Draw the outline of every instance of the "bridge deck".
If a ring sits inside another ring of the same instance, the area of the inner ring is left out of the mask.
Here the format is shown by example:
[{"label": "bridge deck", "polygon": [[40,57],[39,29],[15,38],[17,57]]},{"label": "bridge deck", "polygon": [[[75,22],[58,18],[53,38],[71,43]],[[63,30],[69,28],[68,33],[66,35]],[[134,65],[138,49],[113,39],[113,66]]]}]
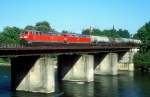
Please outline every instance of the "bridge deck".
[{"label": "bridge deck", "polygon": [[35,55],[48,54],[53,53],[58,54],[65,53],[69,54],[70,53],[90,53],[107,52],[113,52],[126,51],[132,48],[137,48],[137,45],[133,44],[107,44],[103,45],[97,44],[52,44],[48,46],[24,46],[18,45],[12,46],[8,45],[10,46],[0,46],[0,54],[1,58],[3,56],[9,56],[16,55],[20,56],[25,55]]}]

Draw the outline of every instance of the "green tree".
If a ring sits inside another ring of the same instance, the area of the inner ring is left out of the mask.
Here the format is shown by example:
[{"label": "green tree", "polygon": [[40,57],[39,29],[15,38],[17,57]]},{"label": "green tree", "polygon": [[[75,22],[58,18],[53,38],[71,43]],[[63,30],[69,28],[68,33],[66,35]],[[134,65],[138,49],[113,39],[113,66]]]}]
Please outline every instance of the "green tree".
[{"label": "green tree", "polygon": [[117,38],[123,37],[121,38],[130,38],[130,34],[129,34],[128,30],[123,30],[121,29],[117,30],[113,28],[114,29],[104,29],[103,31],[99,29],[95,28],[91,29],[92,28],[88,28],[84,30],[83,29],[82,34],[89,35],[101,36],[105,36]]},{"label": "green tree", "polygon": [[120,37],[116,30],[115,29],[112,29],[108,30],[103,30],[104,35],[109,37],[118,38]]},{"label": "green tree", "polygon": [[6,27],[2,30],[4,31],[0,34],[0,43],[3,44],[10,44],[14,43],[15,44],[19,44],[20,40],[19,39],[19,35],[22,30],[16,27]]},{"label": "green tree", "polygon": [[141,39],[139,37],[139,33],[135,33],[132,38],[135,39]]},{"label": "green tree", "polygon": [[89,28],[85,29],[82,31],[82,34],[87,35],[92,35],[92,30]]},{"label": "green tree", "polygon": [[75,34],[75,33],[71,31],[64,30],[60,33],[65,34]]},{"label": "green tree", "polygon": [[133,61],[134,59],[134,65],[135,63],[136,67],[141,67],[148,68],[150,65],[150,51],[146,52],[148,53],[139,53],[141,52],[136,53],[136,56],[135,54]]},{"label": "green tree", "polygon": [[148,23],[147,23],[142,27],[138,30],[139,39],[143,42],[142,43],[140,48],[140,52],[143,53],[147,53],[150,49],[150,22]]},{"label": "green tree", "polygon": [[53,30],[50,25],[47,21],[42,21],[44,22],[37,22],[35,26],[35,29],[39,31],[46,32],[48,32],[53,31]]},{"label": "green tree", "polygon": [[137,66],[141,66],[148,67],[150,66],[150,22],[147,23],[138,30],[137,34],[136,34],[141,41],[142,43],[140,47],[140,51],[134,56],[134,62]]},{"label": "green tree", "polygon": [[126,38],[130,38],[130,34],[129,34],[128,30],[124,30],[120,29],[117,31],[117,34],[121,37]]},{"label": "green tree", "polygon": [[95,28],[93,29],[91,34],[97,36],[105,35],[104,34],[100,29],[99,29]]},{"label": "green tree", "polygon": [[31,25],[27,25],[24,29],[25,30],[35,30],[35,27]]},{"label": "green tree", "polygon": [[66,30],[63,30],[62,33],[65,34],[69,34],[70,32]]}]

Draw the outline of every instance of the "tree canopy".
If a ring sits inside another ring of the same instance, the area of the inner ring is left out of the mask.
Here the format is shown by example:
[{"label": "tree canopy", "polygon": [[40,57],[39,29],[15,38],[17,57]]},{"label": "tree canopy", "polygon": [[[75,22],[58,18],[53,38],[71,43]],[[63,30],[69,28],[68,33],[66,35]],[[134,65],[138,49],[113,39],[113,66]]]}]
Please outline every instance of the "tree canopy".
[{"label": "tree canopy", "polygon": [[42,21],[44,22],[40,22],[36,23],[35,27],[35,31],[36,30],[44,32],[48,32],[52,31],[52,29],[50,25],[47,21]]},{"label": "tree canopy", "polygon": [[27,25],[24,29],[25,30],[35,30],[35,27],[31,25]]},{"label": "tree canopy", "polygon": [[86,28],[88,29],[84,29],[82,32],[82,34],[89,35],[102,36],[115,37],[121,37],[126,38],[130,38],[130,34],[129,34],[128,30],[118,29],[120,30],[113,29],[115,28],[111,29],[107,30],[108,29],[101,30],[96,28],[90,29],[92,28]]},{"label": "tree canopy", "polygon": [[140,47],[140,51],[136,54],[134,58],[134,62],[137,66],[141,66],[148,67],[150,66],[150,22],[147,23],[138,30],[138,31],[134,36],[136,35],[136,38],[140,39],[142,43]]},{"label": "tree canopy", "polygon": [[45,32],[45,33],[53,31],[53,30],[50,25],[47,21],[41,21],[43,22],[38,22],[34,25],[36,26],[28,25],[23,29],[28,30],[35,30]]},{"label": "tree canopy", "polygon": [[66,30],[62,30],[61,33],[64,34],[76,34],[74,32]]},{"label": "tree canopy", "polygon": [[6,27],[2,30],[4,31],[0,33],[0,43],[3,44],[7,44],[12,43],[16,44],[19,43],[19,35],[22,30],[22,29],[15,27]]},{"label": "tree canopy", "polygon": [[63,30],[62,33],[65,34],[69,34],[70,32],[66,30]]}]

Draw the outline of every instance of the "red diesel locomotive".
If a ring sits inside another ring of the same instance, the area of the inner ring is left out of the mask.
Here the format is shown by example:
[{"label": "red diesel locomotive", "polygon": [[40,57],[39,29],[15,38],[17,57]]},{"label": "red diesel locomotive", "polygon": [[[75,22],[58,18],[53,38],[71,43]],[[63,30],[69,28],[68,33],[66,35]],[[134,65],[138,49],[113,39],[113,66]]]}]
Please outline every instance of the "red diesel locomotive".
[{"label": "red diesel locomotive", "polygon": [[90,37],[85,36],[81,35],[67,34],[55,34],[51,32],[45,33],[43,32],[37,31],[27,30],[29,31],[25,31],[20,34],[20,40],[21,40],[29,44],[36,43],[90,43],[92,41]]}]

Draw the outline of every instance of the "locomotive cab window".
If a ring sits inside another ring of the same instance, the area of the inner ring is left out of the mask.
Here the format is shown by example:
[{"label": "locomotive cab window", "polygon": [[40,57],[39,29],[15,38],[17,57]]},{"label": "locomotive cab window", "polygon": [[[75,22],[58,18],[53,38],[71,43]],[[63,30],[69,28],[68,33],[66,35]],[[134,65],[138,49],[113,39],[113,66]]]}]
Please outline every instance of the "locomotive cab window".
[{"label": "locomotive cab window", "polygon": [[35,35],[39,35],[39,33],[37,32],[35,32]]},{"label": "locomotive cab window", "polygon": [[35,32],[35,35],[40,35],[40,32]]},{"label": "locomotive cab window", "polygon": [[39,32],[39,36],[40,35],[43,33]]},{"label": "locomotive cab window", "polygon": [[26,31],[24,32],[22,33],[24,34],[28,34],[28,32]]},{"label": "locomotive cab window", "polygon": [[32,35],[36,35],[36,33],[32,31],[32,33],[31,31]]}]

